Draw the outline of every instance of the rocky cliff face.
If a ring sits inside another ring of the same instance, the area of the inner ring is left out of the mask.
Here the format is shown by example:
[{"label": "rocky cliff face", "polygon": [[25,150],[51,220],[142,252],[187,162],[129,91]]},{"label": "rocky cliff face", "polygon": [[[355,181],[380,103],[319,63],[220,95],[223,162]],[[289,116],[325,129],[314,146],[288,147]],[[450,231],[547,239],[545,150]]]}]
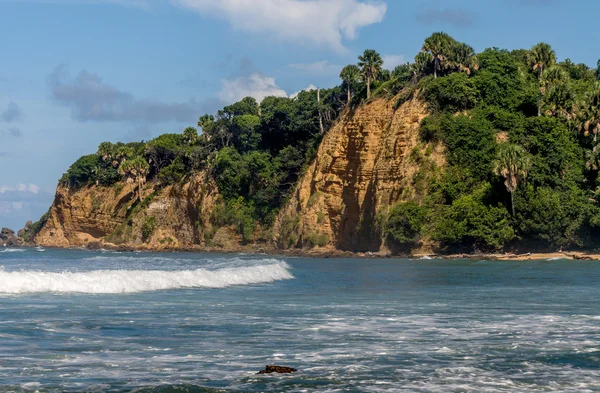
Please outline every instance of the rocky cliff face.
[{"label": "rocky cliff face", "polygon": [[[281,212],[274,229],[276,240],[281,248],[316,245],[352,251],[379,251],[383,243],[376,224],[378,213],[399,201],[415,197],[414,176],[420,166],[411,156],[412,152],[426,147],[419,145],[418,130],[420,122],[427,114],[426,105],[420,100],[412,99],[395,109],[396,100],[377,99],[351,112],[346,113],[328,133],[319,148],[316,161],[310,166],[298,185],[289,203]],[[438,161],[444,161],[439,147],[429,152],[429,157]]]},{"label": "rocky cliff face", "polygon": [[218,193],[216,185],[208,179],[205,173],[199,173],[184,183],[163,188],[158,190],[153,184],[148,184],[144,190],[144,200],[141,204],[136,201],[135,190],[128,185],[121,183],[111,187],[92,186],[73,191],[59,185],[47,222],[35,239],[36,244],[44,246],[65,247],[110,244],[124,245],[138,248],[161,249],[175,248],[201,244],[205,230],[210,227],[210,215],[217,199]]}]

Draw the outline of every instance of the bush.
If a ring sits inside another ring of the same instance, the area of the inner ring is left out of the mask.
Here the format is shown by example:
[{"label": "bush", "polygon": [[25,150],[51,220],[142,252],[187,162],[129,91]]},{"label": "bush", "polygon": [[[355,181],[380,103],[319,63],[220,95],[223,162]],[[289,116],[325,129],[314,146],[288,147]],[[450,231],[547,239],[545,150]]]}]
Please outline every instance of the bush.
[{"label": "bush", "polygon": [[156,217],[152,216],[147,216],[144,220],[141,229],[142,240],[145,244],[151,238],[157,226],[157,222]]},{"label": "bush", "polygon": [[158,174],[158,180],[164,185],[168,185],[177,183],[181,181],[186,173],[185,166],[181,158],[182,157],[177,157],[172,163],[165,167],[160,170]]},{"label": "bush", "polygon": [[80,158],[74,163],[71,166],[61,179],[61,183],[75,189],[93,184],[96,179],[95,174],[95,169],[99,163],[99,158],[95,153],[90,155],[87,155]]},{"label": "bush", "polygon": [[396,243],[400,245],[414,245],[418,243],[421,232],[429,212],[427,208],[414,202],[405,202],[394,205],[388,214],[387,219],[384,225],[384,236],[389,243]]},{"label": "bush", "polygon": [[467,110],[474,108],[478,100],[478,92],[472,80],[464,73],[453,73],[448,76],[435,79],[430,81],[425,88],[424,94],[432,110],[454,113]]},{"label": "bush", "polygon": [[425,117],[421,122],[419,129],[419,136],[422,142],[435,142],[443,140],[444,136],[443,129],[443,121],[446,116],[440,114],[436,114]]},{"label": "bush", "polygon": [[485,183],[475,193],[463,196],[454,201],[451,206],[444,206],[433,230],[433,239],[441,242],[444,247],[475,249],[486,251],[500,250],[510,241],[516,238],[515,232],[511,224],[510,215],[504,206],[491,206],[484,203],[484,199],[490,191],[490,185]]},{"label": "bush", "polygon": [[323,232],[312,232],[307,235],[307,236],[305,241],[309,248],[322,247],[324,247],[329,244],[329,238],[327,234]]}]

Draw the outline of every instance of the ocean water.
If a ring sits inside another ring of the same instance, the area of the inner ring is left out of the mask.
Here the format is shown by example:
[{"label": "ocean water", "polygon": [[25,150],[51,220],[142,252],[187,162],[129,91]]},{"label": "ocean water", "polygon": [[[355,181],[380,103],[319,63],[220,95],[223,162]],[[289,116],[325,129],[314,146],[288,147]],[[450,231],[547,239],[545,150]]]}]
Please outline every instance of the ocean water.
[{"label": "ocean water", "polygon": [[[249,255],[122,253],[29,249],[22,251],[0,249],[0,391],[45,392],[600,392],[600,263],[559,260],[524,262],[409,260],[313,259]],[[292,375],[256,375],[267,363],[295,367],[300,371]]]}]

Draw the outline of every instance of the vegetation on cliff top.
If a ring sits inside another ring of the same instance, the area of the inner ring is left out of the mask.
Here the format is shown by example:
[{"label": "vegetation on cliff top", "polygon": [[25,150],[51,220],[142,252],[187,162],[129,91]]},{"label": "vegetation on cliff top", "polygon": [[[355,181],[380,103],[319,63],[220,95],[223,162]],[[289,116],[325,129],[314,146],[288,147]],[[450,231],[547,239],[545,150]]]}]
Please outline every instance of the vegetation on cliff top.
[{"label": "vegetation on cliff top", "polygon": [[600,236],[600,197],[598,173],[600,169],[597,135],[600,131],[600,61],[596,70],[567,60],[558,63],[556,54],[548,44],[541,43],[528,50],[486,49],[481,53],[443,33],[435,33],[426,39],[413,63],[400,65],[392,71],[384,70],[381,56],[375,50],[367,50],[360,56],[358,64],[346,66],[341,72],[342,85],[334,88],[301,92],[296,98],[268,97],[259,103],[252,98],[246,98],[211,115],[200,116],[197,128],[189,127],[180,134],[165,134],[147,142],[123,144],[102,143],[96,153],[82,157],[71,166],[61,180],[62,184],[74,189],[93,184],[110,186],[122,180],[129,183],[132,197],[142,201],[144,182],[153,182],[159,187],[181,182],[194,173],[204,170],[216,183],[223,198],[221,209],[217,209],[213,221],[219,225],[234,225],[245,240],[251,240],[253,229],[258,226],[268,228],[307,165],[315,156],[320,141],[347,105],[354,107],[373,97],[398,97],[400,103],[417,93],[428,102],[430,115],[423,120],[419,132],[422,145],[444,144],[448,164],[443,168],[429,167],[425,190],[412,200],[400,203],[380,213],[378,231],[390,245],[409,251],[426,239],[442,250],[497,250],[522,247],[546,249],[569,247],[593,248]]}]

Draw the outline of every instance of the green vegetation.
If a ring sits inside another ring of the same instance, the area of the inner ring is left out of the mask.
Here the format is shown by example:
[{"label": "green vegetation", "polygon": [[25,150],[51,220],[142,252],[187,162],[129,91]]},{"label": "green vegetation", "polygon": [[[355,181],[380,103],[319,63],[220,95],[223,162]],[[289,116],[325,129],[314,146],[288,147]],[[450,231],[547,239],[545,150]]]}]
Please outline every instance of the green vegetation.
[{"label": "green vegetation", "polygon": [[157,226],[157,222],[156,217],[152,216],[147,216],[144,220],[141,227],[141,238],[143,242],[148,242],[152,236]]},{"label": "green vegetation", "polygon": [[[96,154],[84,156],[75,162],[61,180],[62,185],[75,189],[95,184],[99,186],[128,185],[135,210],[144,204],[144,183],[151,183],[154,190],[183,181],[202,170],[217,184],[222,200],[210,218],[213,226],[203,234],[209,238],[221,226],[233,226],[246,243],[258,239],[257,227],[268,231],[296,183],[313,158],[322,139],[347,105],[352,109],[372,97],[395,97],[397,107],[410,98],[419,97],[427,102],[430,114],[420,124],[418,146],[409,157],[417,168],[412,180],[415,192],[403,192],[403,201],[379,213],[379,230],[386,243],[409,251],[425,241],[442,251],[482,251],[530,249],[595,248],[600,238],[600,152],[598,137],[600,130],[600,61],[595,69],[566,59],[560,62],[551,46],[542,42],[529,50],[505,50],[491,47],[477,54],[472,47],[440,32],[428,37],[412,63],[403,64],[390,71],[385,69],[382,58],[375,50],[366,50],[355,63],[341,69],[341,86],[302,92],[295,98],[266,97],[260,104],[250,96],[215,113],[200,116],[196,128],[188,127],[180,134],[165,134],[147,142],[124,144],[101,143]],[[298,218],[288,217],[279,224],[279,247],[322,246],[331,241],[317,229],[300,235]],[[154,223],[144,222],[143,238],[150,238]],[[438,165],[434,157],[443,150],[446,164]],[[312,207],[320,195],[314,195],[308,202]]]},{"label": "green vegetation", "polygon": [[412,67],[417,74],[423,97],[427,100],[431,114],[421,122],[419,133],[422,143],[444,145],[448,166],[430,179],[425,197],[393,206],[384,219],[383,235],[391,245],[418,247],[422,239],[434,241],[441,250],[456,251],[524,249],[595,248],[600,237],[599,160],[597,135],[600,131],[598,109],[600,96],[596,70],[567,60],[559,63],[550,45],[541,43],[528,50],[507,51],[491,47],[476,55],[468,45],[459,43],[444,33],[435,33],[426,40]]}]

